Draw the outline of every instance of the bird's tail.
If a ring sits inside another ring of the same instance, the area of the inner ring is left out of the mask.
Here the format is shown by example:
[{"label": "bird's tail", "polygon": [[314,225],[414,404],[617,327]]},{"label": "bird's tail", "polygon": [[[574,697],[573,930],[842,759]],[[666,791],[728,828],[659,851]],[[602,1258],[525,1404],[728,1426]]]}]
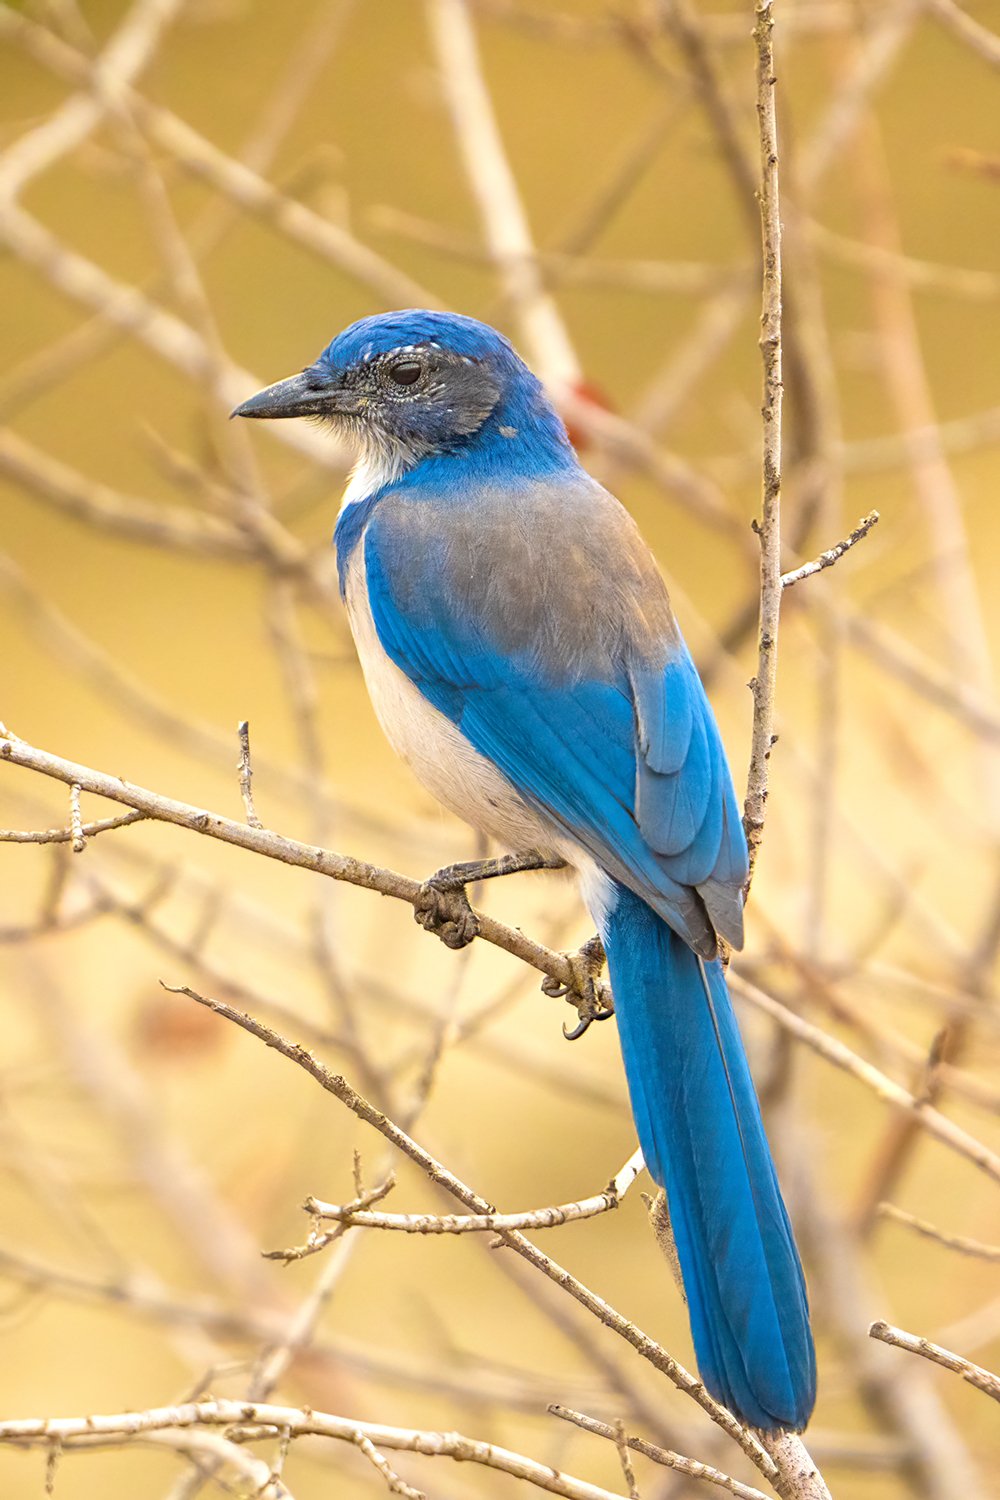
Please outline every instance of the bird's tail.
[{"label": "bird's tail", "polygon": [[626,1072],[639,1139],[650,1174],[663,1186],[687,1301],[699,1371],[708,1391],[751,1425],[766,1430],[803,1428],[811,1413],[815,1395],[815,1362],[802,1269],[777,1180],[743,1046],[720,962],[703,960],[640,899],[616,883],[616,901],[602,923]]}]

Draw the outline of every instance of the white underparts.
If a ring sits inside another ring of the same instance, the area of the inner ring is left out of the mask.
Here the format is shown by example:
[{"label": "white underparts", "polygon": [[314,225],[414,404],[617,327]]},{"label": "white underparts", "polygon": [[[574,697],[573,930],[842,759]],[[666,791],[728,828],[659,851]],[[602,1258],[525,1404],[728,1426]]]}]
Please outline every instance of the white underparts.
[{"label": "white underparts", "polygon": [[379,642],[368,599],[362,539],[357,545],[347,568],[345,601],[368,692],[382,728],[393,747],[427,789],[457,816],[485,831],[512,850],[553,845],[553,829],[527,806],[504,776],[478,752],[452,722],[434,707],[387,655]]},{"label": "white underparts", "polygon": [[[375,713],[389,742],[427,790],[455,815],[494,838],[505,850],[516,852],[534,848],[558,855],[577,871],[582,896],[599,931],[603,933],[616,899],[612,879],[562,830],[525,802],[502,773],[472,746],[458,728],[429,702],[385,652],[378,638],[368,597],[362,537],[349,561],[345,583],[345,602],[367,688]],[[362,476],[360,464],[351,480],[358,483],[358,493],[344,499],[347,505],[363,498],[362,485],[370,481],[370,470]]]}]

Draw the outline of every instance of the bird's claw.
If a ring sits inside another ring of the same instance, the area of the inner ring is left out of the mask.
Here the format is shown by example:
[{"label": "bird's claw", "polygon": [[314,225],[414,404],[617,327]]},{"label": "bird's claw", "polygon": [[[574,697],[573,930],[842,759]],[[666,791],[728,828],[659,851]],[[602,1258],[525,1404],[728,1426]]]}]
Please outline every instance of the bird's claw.
[{"label": "bird's claw", "polygon": [[435,933],[447,947],[458,951],[472,942],[479,932],[479,921],[468,900],[464,887],[439,881],[436,875],[422,884],[414,905],[414,916],[417,923],[427,931]]},{"label": "bird's claw", "polygon": [[571,982],[565,983],[548,974],[542,979],[541,988],[546,995],[555,998],[564,998],[577,1009],[578,1023],[569,1029],[563,1024],[563,1033],[567,1040],[575,1040],[582,1036],[593,1022],[606,1020],[614,1013],[613,1008],[606,1006],[601,998],[597,981],[605,961],[604,950],[599,938],[595,937],[587,942],[578,952],[564,955],[571,972]]}]

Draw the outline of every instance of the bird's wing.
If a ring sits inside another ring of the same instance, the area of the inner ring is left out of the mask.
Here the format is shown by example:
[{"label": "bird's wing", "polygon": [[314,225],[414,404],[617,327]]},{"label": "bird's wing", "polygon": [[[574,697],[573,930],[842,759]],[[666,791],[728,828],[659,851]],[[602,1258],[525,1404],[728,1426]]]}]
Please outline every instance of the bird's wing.
[{"label": "bird's wing", "polygon": [[[719,732],[696,670],[672,622],[662,583],[627,517],[612,499],[593,486],[581,527],[566,539],[575,514],[563,495],[557,529],[545,527],[545,508],[526,519],[509,511],[493,526],[482,508],[465,529],[460,514],[415,517],[406,505],[377,506],[363,541],[369,603],[382,648],[435,708],[452,721],[480,753],[499,768],[524,799],[553,819],[606,869],[650,903],[692,946],[709,956],[715,951],[715,931],[740,945],[746,845]],[[650,643],[649,633],[661,616],[670,637]]]}]

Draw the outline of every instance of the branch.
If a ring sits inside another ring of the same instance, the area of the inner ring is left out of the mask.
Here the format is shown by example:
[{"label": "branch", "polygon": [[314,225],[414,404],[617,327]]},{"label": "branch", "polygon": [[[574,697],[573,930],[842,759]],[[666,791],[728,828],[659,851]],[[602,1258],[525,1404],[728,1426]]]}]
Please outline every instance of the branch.
[{"label": "branch", "polygon": [[914,1095],[855,1053],[843,1043],[808,1022],[777,1000],[731,970],[729,974],[729,983],[733,993],[745,999],[830,1062],[869,1086],[882,1100],[914,1115],[925,1130],[1000,1183],[1000,1157],[923,1099]]},{"label": "branch", "polygon": [[475,33],[465,0],[428,0],[428,18],[446,101],[468,181],[477,202],[486,240],[501,276],[511,308],[520,323],[534,365],[544,381],[559,393],[582,378],[579,362],[553,297],[544,286],[522,197],[506,154],[480,63]]},{"label": "branch", "polygon": [[[802,1492],[781,1485],[787,1474],[766,1453],[759,1438],[709,1395],[702,1384],[645,1333],[515,1230],[501,1230],[501,1240],[569,1294],[603,1324],[613,1330],[695,1402],[736,1441],[769,1482],[774,1483],[781,1494],[790,1497]],[[477,1214],[489,1214],[493,1207],[351,1087],[343,1076],[333,1073],[306,1049],[290,1041],[252,1017],[220,1001],[202,996],[186,986],[164,986],[170,992],[184,994],[240,1027],[304,1069],[316,1081],[409,1158],[437,1185]]]},{"label": "branch", "polygon": [[[185,170],[209,184],[248,213],[256,215],[286,236],[370,289],[388,305],[437,306],[432,293],[379,256],[342,227],[282,193],[247,166],[224,152],[170,111],[149,101],[121,81],[116,95],[155,144],[172,155]],[[100,96],[106,87],[98,69],[85,55],[46,28],[4,8],[0,12],[0,36],[13,39],[42,64],[61,77]]]},{"label": "branch", "polygon": [[[727,1491],[741,1500],[767,1500],[762,1491],[739,1481],[714,1467],[686,1457],[640,1438],[625,1434],[622,1439],[626,1448],[641,1454],[654,1462],[695,1479],[702,1479]],[[619,1441],[619,1434],[613,1426],[553,1402],[547,1409],[550,1414],[570,1422],[583,1430],[615,1442]]]},{"label": "branch", "polygon": [[72,842],[81,835],[88,838],[145,820],[146,814],[133,810],[125,814],[83,824],[77,830],[71,827],[42,830],[14,830],[0,829],[0,842],[28,844],[52,844]]},{"label": "branch", "polygon": [[971,1257],[1000,1263],[1000,1246],[990,1245],[974,1239],[945,1232],[933,1224],[917,1217],[888,1202],[878,1204],[878,1215],[908,1227],[918,1234],[945,1247]]},{"label": "branch", "polygon": [[949,31],[986,62],[995,68],[1000,68],[1000,37],[979,23],[952,0],[928,0],[928,8]]},{"label": "branch", "polygon": [[[132,808],[152,820],[168,823],[295,867],[302,868],[415,905],[423,889],[422,883],[355,858],[293,840],[267,829],[253,827],[176,800],[40,750],[15,737],[0,725],[0,759],[37,772]],[[572,985],[573,973],[567,957],[531,940],[522,933],[482,913],[477,913],[480,937],[566,985]],[[610,994],[602,984],[600,991],[602,1000]]]},{"label": "branch", "polygon": [[342,1440],[357,1445],[362,1438],[378,1449],[405,1451],[482,1465],[508,1474],[568,1500],[621,1500],[609,1491],[573,1477],[516,1452],[459,1434],[400,1428],[309,1410],[256,1402],[233,1400],[204,1400],[142,1411],[60,1418],[28,1418],[0,1422],[0,1444],[72,1447],[77,1441],[89,1445],[101,1437],[112,1443],[158,1431],[217,1426],[261,1427],[267,1435],[316,1436]]},{"label": "branch", "polygon": [[1000,1377],[954,1353],[925,1339],[894,1327],[880,1320],[870,1325],[869,1334],[872,1338],[919,1355],[952,1371],[961,1375],[964,1380],[996,1401],[1000,1401]]},{"label": "branch", "polygon": [[763,833],[768,784],[769,759],[774,739],[774,707],[777,677],[777,640],[781,596],[780,527],[782,400],[782,263],[774,67],[772,37],[771,0],[759,0],[753,34],[757,49],[757,110],[759,126],[761,171],[760,206],[762,238],[762,304],[760,344],[763,366],[762,506],[760,523],[754,523],[760,546],[760,597],[758,627],[758,666],[752,685],[754,707],[750,762],[743,820],[749,851],[748,891]]},{"label": "branch", "polygon": [[334,1220],[343,1224],[425,1235],[436,1235],[544,1229],[583,1219],[591,1218],[615,1209],[644,1166],[641,1151],[636,1151],[602,1193],[585,1200],[518,1213],[505,1214],[455,1215],[383,1214],[364,1211],[351,1204],[333,1205],[311,1197],[305,1203],[306,1210],[318,1218]]},{"label": "branch", "polygon": [[867,536],[880,519],[879,511],[874,510],[863,518],[849,535],[834,546],[820,554],[817,558],[781,575],[780,584],[782,589],[790,588],[801,581],[837,563],[844,554]]}]

